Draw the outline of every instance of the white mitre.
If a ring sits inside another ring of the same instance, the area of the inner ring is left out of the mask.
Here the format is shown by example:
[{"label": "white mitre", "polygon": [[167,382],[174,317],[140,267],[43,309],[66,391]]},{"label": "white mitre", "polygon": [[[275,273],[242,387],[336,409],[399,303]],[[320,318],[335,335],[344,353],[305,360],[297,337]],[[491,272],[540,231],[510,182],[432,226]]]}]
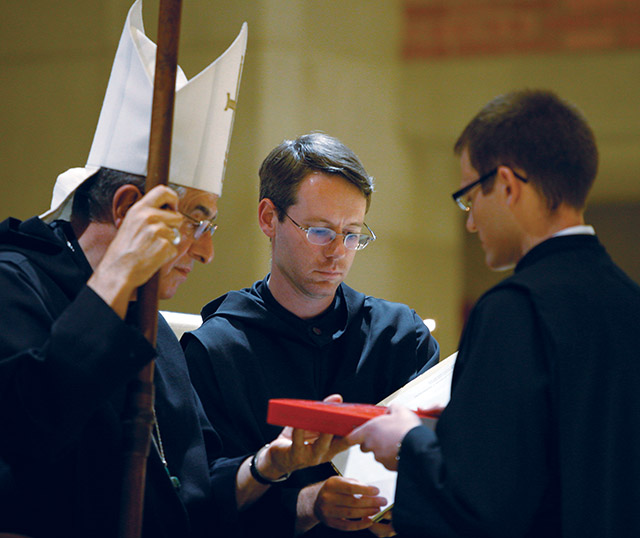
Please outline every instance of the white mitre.
[{"label": "white mitre", "polygon": [[[86,166],[82,168],[73,168],[58,176],[54,188],[50,210],[39,217],[48,222],[58,219],[70,220],[73,195],[77,187],[103,167],[139,175],[147,175],[147,167],[155,69],[156,45],[145,35],[142,18],[142,0],[137,0],[130,9],[116,54],[98,123]],[[187,80],[180,67],[177,74],[174,117],[169,179],[173,183],[221,195],[248,33],[247,24],[243,23],[239,34],[230,47],[216,60],[191,80]]]}]

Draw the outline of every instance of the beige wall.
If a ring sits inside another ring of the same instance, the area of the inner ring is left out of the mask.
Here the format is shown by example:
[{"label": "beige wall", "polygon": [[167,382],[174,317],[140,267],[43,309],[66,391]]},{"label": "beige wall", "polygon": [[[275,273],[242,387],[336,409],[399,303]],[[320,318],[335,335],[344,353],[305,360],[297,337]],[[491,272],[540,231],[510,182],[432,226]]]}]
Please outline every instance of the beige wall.
[{"label": "beige wall", "polygon": [[[457,186],[457,166],[450,147],[467,120],[492,96],[514,87],[548,86],[580,105],[591,120],[602,150],[602,169],[593,195],[597,204],[640,203],[640,109],[637,96],[640,85],[640,52],[513,56],[403,62],[399,54],[402,27],[401,2],[361,0],[192,0],[184,2],[180,63],[191,77],[227,47],[245,19],[249,24],[249,42],[223,198],[220,203],[220,229],[215,239],[216,259],[212,266],[200,267],[174,298],[161,307],[196,313],[205,302],[228,290],[248,285],[269,270],[268,244],[256,225],[257,169],[265,154],[283,139],[318,129],[337,136],[356,151],[378,183],[367,222],[380,237],[376,243],[358,255],[348,283],[365,292],[410,304],[423,316],[438,320],[437,336],[446,355],[455,349],[461,325],[460,313],[464,299],[486,289],[492,276],[484,267],[472,265],[462,218],[448,196]],[[5,0],[0,29],[0,190],[0,215],[24,218],[46,209],[55,176],[69,167],[85,164],[117,43],[130,0]],[[148,34],[155,35],[158,0],[146,0],[144,10]],[[638,232],[628,227],[624,241],[629,251],[638,252]]]}]

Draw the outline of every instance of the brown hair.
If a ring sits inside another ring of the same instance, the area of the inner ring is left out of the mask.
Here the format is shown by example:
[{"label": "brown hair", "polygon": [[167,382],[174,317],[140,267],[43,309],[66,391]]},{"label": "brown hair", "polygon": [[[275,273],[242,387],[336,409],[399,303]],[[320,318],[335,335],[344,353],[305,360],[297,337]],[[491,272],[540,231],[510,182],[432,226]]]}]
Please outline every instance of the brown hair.
[{"label": "brown hair", "polygon": [[[482,108],[466,127],[453,147],[458,156],[467,148],[472,165],[481,175],[501,165],[520,168],[525,171],[528,179],[546,199],[548,207],[553,210],[563,203],[578,209],[584,208],[587,196],[597,174],[598,152],[594,135],[582,113],[573,105],[561,99],[551,91],[526,89],[508,93],[495,98]],[[491,179],[482,185],[485,192],[491,189],[493,183]]]},{"label": "brown hair", "polygon": [[270,152],[262,164],[259,172],[260,182],[260,199],[269,198],[277,208],[280,221],[285,217],[283,213],[296,202],[299,185],[310,173],[317,172],[340,175],[357,187],[366,199],[368,210],[372,193],[374,189],[373,178],[369,176],[355,153],[337,139],[322,133],[310,133],[291,140],[285,140]]}]

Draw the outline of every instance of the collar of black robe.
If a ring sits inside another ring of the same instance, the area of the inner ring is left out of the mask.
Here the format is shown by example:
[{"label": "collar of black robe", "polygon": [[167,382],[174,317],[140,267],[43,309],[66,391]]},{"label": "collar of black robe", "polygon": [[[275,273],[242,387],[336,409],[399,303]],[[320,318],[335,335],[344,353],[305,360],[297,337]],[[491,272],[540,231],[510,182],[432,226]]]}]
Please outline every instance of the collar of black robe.
[{"label": "collar of black robe", "polygon": [[308,319],[302,319],[285,308],[274,298],[269,289],[268,280],[269,274],[257,285],[256,290],[265,303],[273,311],[288,324],[307,335],[315,345],[324,346],[344,332],[348,314],[341,284],[338,288],[331,304],[325,311],[318,316]]},{"label": "collar of black robe", "polygon": [[598,239],[597,236],[589,234],[575,234],[562,236],[552,237],[540,243],[531,249],[518,263],[515,268],[516,273],[534,264],[541,259],[549,255],[579,249],[603,248]]}]

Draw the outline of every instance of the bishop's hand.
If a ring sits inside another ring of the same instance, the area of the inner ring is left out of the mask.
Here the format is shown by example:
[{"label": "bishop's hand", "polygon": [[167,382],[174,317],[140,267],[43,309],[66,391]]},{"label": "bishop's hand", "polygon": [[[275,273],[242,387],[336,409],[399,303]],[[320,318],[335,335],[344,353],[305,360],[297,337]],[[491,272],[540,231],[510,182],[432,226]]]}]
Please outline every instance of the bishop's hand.
[{"label": "bishop's hand", "polygon": [[125,317],[128,304],[138,287],[144,284],[159,270],[161,266],[176,256],[175,231],[182,224],[182,217],[178,210],[178,195],[167,186],[158,186],[142,197],[139,190],[133,185],[128,184],[121,187],[114,194],[112,208],[112,222],[91,224],[94,231],[92,236],[108,245],[94,268],[94,272],[88,283],[121,317]]}]

